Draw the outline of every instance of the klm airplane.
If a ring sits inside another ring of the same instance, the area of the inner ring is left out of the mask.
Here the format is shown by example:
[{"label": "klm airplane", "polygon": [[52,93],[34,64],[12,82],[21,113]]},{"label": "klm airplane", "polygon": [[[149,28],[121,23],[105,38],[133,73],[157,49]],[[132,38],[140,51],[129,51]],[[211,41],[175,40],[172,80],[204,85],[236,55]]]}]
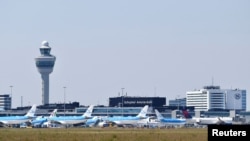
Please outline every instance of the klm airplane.
[{"label": "klm airplane", "polygon": [[0,117],[0,124],[1,126],[5,126],[18,125],[16,124],[20,125],[22,123],[30,122],[31,119],[35,117],[36,107],[35,103],[28,112],[23,116],[8,116]]},{"label": "klm airplane", "polygon": [[63,116],[55,117],[57,116],[49,118],[48,119],[49,122],[65,126],[65,127],[72,126],[85,123],[87,119],[93,118],[92,117],[92,113],[94,106],[92,105],[90,105],[84,114],[80,116]]},{"label": "klm airplane", "polygon": [[156,109],[155,108],[156,117],[157,115],[157,120],[162,124],[166,126],[181,126],[186,124],[186,119],[178,118],[164,118],[161,113],[158,113],[160,112]]},{"label": "klm airplane", "polygon": [[37,117],[33,120],[31,122],[31,126],[34,127],[46,127],[44,126],[49,127],[47,126],[48,122],[48,119],[54,117],[56,117],[57,109],[54,109],[52,113],[51,112],[50,116],[46,117],[42,116]]},{"label": "klm airplane", "polygon": [[148,109],[148,107],[150,106],[146,105],[141,109],[141,110],[139,114],[136,116],[127,116],[129,117],[122,116],[118,116],[103,118],[101,119],[107,123],[113,123],[114,125],[121,126],[136,126],[139,121],[148,117],[146,116]]}]

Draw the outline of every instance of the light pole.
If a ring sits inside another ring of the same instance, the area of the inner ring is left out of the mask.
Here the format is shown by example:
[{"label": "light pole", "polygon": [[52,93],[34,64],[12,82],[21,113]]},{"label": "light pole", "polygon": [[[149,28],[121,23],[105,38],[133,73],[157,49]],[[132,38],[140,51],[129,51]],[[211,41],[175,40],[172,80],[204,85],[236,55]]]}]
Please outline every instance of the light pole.
[{"label": "light pole", "polygon": [[123,115],[123,105],[124,107],[123,102],[123,90],[126,88],[121,88],[122,90],[122,117]]},{"label": "light pole", "polygon": [[108,109],[109,105],[109,99],[106,101],[108,101],[107,112],[107,117],[108,115],[108,111],[109,113]]},{"label": "light pole", "polygon": [[178,109],[179,112],[179,103],[180,105],[179,101],[180,103],[179,99],[179,95],[177,95],[177,99]]},{"label": "light pole", "polygon": [[64,85],[63,89],[64,87],[64,117],[65,115],[65,99],[66,91],[66,87]]},{"label": "light pole", "polygon": [[12,108],[12,90],[13,86],[11,85],[9,86],[11,91],[10,94],[11,99],[10,104],[10,108]]}]

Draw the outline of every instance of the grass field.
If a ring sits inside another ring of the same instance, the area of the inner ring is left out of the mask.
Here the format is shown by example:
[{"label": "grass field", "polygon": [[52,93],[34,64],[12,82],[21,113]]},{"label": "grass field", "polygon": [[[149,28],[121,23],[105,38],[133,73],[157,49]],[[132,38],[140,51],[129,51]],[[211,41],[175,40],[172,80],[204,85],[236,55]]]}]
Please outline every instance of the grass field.
[{"label": "grass field", "polygon": [[29,128],[25,129],[11,128],[0,128],[0,141],[207,141],[207,129],[202,128],[198,128],[164,129],[152,129],[120,128],[63,128]]}]

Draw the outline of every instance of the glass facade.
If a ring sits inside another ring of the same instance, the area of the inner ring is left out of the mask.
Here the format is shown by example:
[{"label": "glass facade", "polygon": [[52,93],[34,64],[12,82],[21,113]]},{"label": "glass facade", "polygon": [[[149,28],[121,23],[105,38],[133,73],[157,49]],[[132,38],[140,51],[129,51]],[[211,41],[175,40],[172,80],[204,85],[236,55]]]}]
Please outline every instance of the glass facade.
[{"label": "glass facade", "polygon": [[186,98],[180,98],[173,100],[169,100],[169,106],[174,106],[181,107],[186,106]]},{"label": "glass facade", "polygon": [[49,68],[53,67],[55,62],[53,61],[36,61],[36,66],[40,68],[44,68],[42,67],[47,68],[48,67]]},{"label": "glass facade", "polygon": [[47,56],[51,56],[50,53],[51,48],[40,48],[40,51],[41,55]]},{"label": "glass facade", "polygon": [[0,110],[10,110],[11,108],[11,98],[9,94],[3,94],[5,95],[0,95]]},{"label": "glass facade", "polygon": [[[118,107],[94,107],[92,115],[93,113],[93,115],[104,116],[122,116],[120,115],[128,116],[132,116],[136,115],[141,111],[142,107],[122,107],[124,108]],[[88,107],[78,107],[80,108],[76,108],[76,113],[84,113]]]},{"label": "glass facade", "polygon": [[242,109],[246,110],[247,108],[247,102],[246,104],[247,99],[246,94],[246,90],[242,90]]},{"label": "glass facade", "polygon": [[224,92],[210,92],[209,95],[210,106],[209,106],[210,108],[208,109],[225,109],[225,96]]}]

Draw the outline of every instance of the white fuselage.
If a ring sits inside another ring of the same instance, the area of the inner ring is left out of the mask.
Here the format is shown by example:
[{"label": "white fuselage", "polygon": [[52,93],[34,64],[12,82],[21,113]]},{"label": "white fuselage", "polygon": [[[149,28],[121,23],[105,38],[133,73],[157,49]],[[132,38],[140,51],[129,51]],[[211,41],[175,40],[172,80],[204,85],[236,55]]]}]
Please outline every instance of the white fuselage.
[{"label": "white fuselage", "polygon": [[0,119],[0,123],[4,124],[5,125],[22,124],[20,123],[28,122],[30,119],[27,117],[18,116],[15,116],[11,117],[1,117]]},{"label": "white fuselage", "polygon": [[74,117],[74,116],[72,117],[68,116],[70,117],[64,116],[66,117],[57,117],[49,118],[49,121],[53,123],[53,122],[58,123],[64,125],[69,125],[80,124],[86,122],[87,119],[83,117],[76,117],[78,116]]},{"label": "white fuselage", "polygon": [[232,124],[232,118],[230,117],[206,117],[202,118],[193,118],[188,120],[189,124],[190,122],[195,123],[202,125],[217,124]]}]

